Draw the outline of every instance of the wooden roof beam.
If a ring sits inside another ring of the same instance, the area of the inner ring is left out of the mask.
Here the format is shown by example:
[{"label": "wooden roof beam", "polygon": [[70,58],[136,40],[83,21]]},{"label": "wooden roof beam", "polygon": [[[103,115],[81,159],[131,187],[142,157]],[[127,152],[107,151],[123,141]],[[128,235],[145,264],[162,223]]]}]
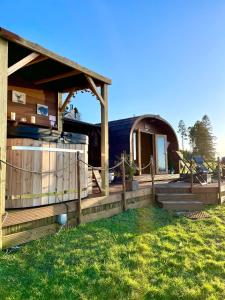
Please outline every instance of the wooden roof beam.
[{"label": "wooden roof beam", "polygon": [[71,90],[65,100],[63,104],[60,109],[61,113],[62,112],[64,111],[66,107],[69,103],[70,102],[72,97],[74,94],[74,92],[77,90],[74,88],[72,89]]},{"label": "wooden roof beam", "polygon": [[38,57],[40,56],[40,54],[33,52],[32,53],[22,59],[13,65],[9,67],[7,72],[8,76],[9,76],[20,69],[24,67],[28,64],[33,61]]},{"label": "wooden roof beam", "polygon": [[95,85],[94,81],[90,76],[86,75],[85,76],[90,85],[90,88],[93,93],[94,93],[97,98],[101,103],[104,107],[105,103],[103,97],[101,95],[98,90],[96,85]]},{"label": "wooden roof beam", "polygon": [[39,56],[41,57],[36,57],[38,58],[34,60],[29,63],[24,67],[26,67],[39,63],[49,59],[48,57],[44,56]]},{"label": "wooden roof beam", "polygon": [[47,78],[42,79],[34,82],[35,85],[43,84],[46,83],[62,79],[66,78],[79,74],[80,72],[76,70],[74,70],[72,71],[60,74]]}]

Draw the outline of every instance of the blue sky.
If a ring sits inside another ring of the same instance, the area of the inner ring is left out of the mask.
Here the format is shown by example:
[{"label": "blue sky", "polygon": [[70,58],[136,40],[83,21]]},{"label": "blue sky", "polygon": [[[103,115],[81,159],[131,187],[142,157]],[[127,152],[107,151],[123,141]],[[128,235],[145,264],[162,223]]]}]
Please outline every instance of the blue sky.
[{"label": "blue sky", "polygon": [[[188,127],[205,114],[209,115],[213,125],[214,133],[218,138],[218,151],[225,156],[225,7],[225,1],[189,0],[184,1],[174,0],[119,0],[41,0],[37,1],[23,0],[12,1],[1,0],[1,17],[0,26],[5,27],[19,34],[108,77],[112,78],[113,83],[109,91],[109,116],[110,120],[148,113],[158,114],[165,118],[177,129],[177,123],[183,118]],[[100,122],[99,103],[92,97],[78,95],[75,102],[81,112],[83,121]]]}]

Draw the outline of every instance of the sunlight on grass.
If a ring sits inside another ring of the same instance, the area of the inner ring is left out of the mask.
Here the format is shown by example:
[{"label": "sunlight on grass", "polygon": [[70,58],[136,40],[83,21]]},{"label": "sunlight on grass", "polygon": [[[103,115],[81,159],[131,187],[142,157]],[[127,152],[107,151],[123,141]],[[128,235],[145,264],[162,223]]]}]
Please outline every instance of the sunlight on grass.
[{"label": "sunlight on grass", "polygon": [[113,218],[82,225],[78,228],[63,231],[58,235],[33,242],[25,246],[17,253],[6,255],[0,253],[0,299],[7,299],[224,299],[225,287],[225,207],[221,206],[208,209],[209,219],[193,221],[183,217],[179,218],[157,208],[131,210]]}]

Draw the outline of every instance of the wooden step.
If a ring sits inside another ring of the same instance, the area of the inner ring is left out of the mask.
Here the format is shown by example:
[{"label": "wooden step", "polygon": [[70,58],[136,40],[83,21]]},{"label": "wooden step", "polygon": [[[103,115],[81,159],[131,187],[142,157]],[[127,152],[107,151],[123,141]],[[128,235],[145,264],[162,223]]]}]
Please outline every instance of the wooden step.
[{"label": "wooden step", "polygon": [[161,207],[167,210],[172,211],[183,211],[181,212],[188,211],[199,211],[203,209],[204,208],[204,204],[202,202],[198,201],[160,201],[159,203]]},{"label": "wooden step", "polygon": [[191,200],[194,201],[200,200],[198,194],[184,193],[180,194],[182,193],[165,194],[160,193],[159,195],[157,192],[156,197],[157,201],[186,201],[184,200],[191,201]]},{"label": "wooden step", "polygon": [[167,187],[169,186],[165,187],[157,187],[156,185],[155,191],[156,189],[156,193],[165,194],[175,194],[173,193],[177,194],[190,193],[190,188],[188,187]]}]

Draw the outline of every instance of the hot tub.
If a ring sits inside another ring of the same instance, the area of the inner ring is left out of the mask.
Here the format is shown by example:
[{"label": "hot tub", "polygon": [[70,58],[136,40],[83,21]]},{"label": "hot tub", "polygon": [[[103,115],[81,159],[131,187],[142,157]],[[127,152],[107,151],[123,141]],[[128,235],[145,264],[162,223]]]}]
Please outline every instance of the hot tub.
[{"label": "hot tub", "polygon": [[[78,199],[77,186],[77,168],[76,153],[67,151],[68,150],[81,150],[80,157],[85,163],[88,163],[88,137],[82,136],[78,139],[79,143],[48,142],[27,138],[7,138],[7,162],[15,166],[26,170],[38,172],[43,174],[38,174],[30,172],[26,172],[7,166],[6,189],[6,208],[20,208],[41,206]],[[82,191],[81,196],[83,198],[88,196],[88,166],[81,162],[81,177]],[[33,151],[30,147],[42,147],[48,149],[48,151],[37,150]],[[16,146],[23,146],[22,148],[28,147],[28,150],[13,150]],[[49,148],[54,149],[52,153]]]}]

